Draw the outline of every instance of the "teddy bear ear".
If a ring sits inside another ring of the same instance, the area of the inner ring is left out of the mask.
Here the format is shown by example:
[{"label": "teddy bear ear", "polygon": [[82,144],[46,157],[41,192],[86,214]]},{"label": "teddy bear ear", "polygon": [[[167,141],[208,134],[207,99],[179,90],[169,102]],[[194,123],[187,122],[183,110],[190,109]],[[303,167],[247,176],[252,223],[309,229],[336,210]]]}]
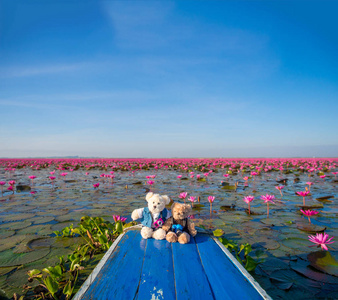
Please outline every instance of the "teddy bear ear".
[{"label": "teddy bear ear", "polygon": [[148,194],[147,192],[146,199],[148,202],[152,197],[154,194],[153,192],[149,192]]},{"label": "teddy bear ear", "polygon": [[174,208],[177,203],[175,202],[174,202],[171,207],[172,212]]},{"label": "teddy bear ear", "polygon": [[167,195],[162,195],[162,197],[165,201],[165,204],[168,205],[169,204],[171,200],[170,199]]}]

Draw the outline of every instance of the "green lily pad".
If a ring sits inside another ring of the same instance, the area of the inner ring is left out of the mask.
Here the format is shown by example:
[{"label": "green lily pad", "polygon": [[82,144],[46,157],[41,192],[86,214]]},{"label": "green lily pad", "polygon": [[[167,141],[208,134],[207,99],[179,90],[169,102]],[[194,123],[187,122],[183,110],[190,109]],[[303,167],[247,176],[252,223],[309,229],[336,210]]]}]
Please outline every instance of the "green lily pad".
[{"label": "green lily pad", "polygon": [[5,223],[0,225],[0,229],[3,229],[16,230],[25,228],[31,225],[32,223],[28,221],[24,221],[22,222],[13,222]]},{"label": "green lily pad", "polygon": [[219,208],[223,211],[234,211],[236,207],[237,206],[233,204],[231,205],[223,205]]},{"label": "green lily pad", "polygon": [[269,275],[278,269],[279,270],[290,269],[289,264],[280,259],[276,258],[266,258],[264,262],[259,265],[262,270]]},{"label": "green lily pad", "polygon": [[290,236],[292,237],[287,237],[284,239],[280,241],[283,245],[289,248],[294,249],[299,251],[303,251],[305,252],[309,251],[309,247],[308,249],[309,244],[307,239],[296,237]]},{"label": "green lily pad", "polygon": [[234,185],[224,185],[226,186],[222,186],[221,188],[228,191],[236,191],[236,186]]},{"label": "green lily pad", "polygon": [[16,266],[14,267],[1,267],[0,270],[0,276],[10,273],[12,271],[17,268]]},{"label": "green lily pad", "polygon": [[14,235],[15,233],[15,231],[13,230],[0,230],[0,241],[6,238]]},{"label": "green lily pad", "polygon": [[195,203],[193,207],[192,206],[193,210],[201,211],[199,210],[201,210],[206,206],[204,205],[199,203]]},{"label": "green lily pad", "polygon": [[296,224],[297,228],[302,231],[308,232],[310,233],[323,232],[326,228],[325,226],[321,226],[315,225],[311,223],[305,222],[299,222],[297,223]]},{"label": "green lily pad", "polygon": [[31,190],[31,187],[28,185],[17,185],[16,187],[16,191],[20,192],[29,191]]},{"label": "green lily pad", "polygon": [[318,252],[313,252],[308,254],[308,256],[307,256],[311,266],[318,270],[323,272],[334,276],[338,276],[338,262],[336,258],[337,254],[336,252],[334,257],[333,257],[329,251],[316,251]]},{"label": "green lily pad", "polygon": [[270,275],[270,279],[273,284],[279,288],[285,290],[290,290],[295,284],[295,286],[299,285],[304,287],[306,291],[306,289],[310,289],[310,290],[314,288],[317,289],[321,288],[321,284],[315,281],[306,278],[302,278],[296,273],[292,270],[277,270]]},{"label": "green lily pad", "polygon": [[25,239],[25,236],[23,235],[14,235],[5,239],[1,240],[0,245],[0,251],[2,251],[13,248],[13,247],[21,242]]},{"label": "green lily pad", "polygon": [[31,221],[32,221],[34,225],[46,223],[48,223],[56,219],[54,218],[56,217],[51,216],[48,216],[44,217],[36,217],[28,220]]},{"label": "green lily pad", "polygon": [[70,226],[72,224],[77,225],[75,224],[79,223],[80,220],[78,220],[78,222],[70,221],[63,222],[57,223],[51,226],[51,230],[52,232],[55,231],[60,231],[66,227]]},{"label": "green lily pad", "polygon": [[318,209],[318,208],[322,208],[325,206],[321,203],[310,203],[306,201],[305,204],[305,206],[301,205],[297,205],[297,207],[307,210]]},{"label": "green lily pad", "polygon": [[275,239],[264,237],[257,237],[259,238],[254,238],[254,241],[268,250],[274,250],[279,248],[280,246],[279,241],[278,243]]},{"label": "green lily pad", "polygon": [[281,219],[274,217],[273,218],[269,218],[261,219],[260,222],[262,222],[264,224],[269,225],[280,226],[284,223],[283,222]]},{"label": "green lily pad", "polygon": [[16,221],[23,220],[34,217],[35,215],[31,213],[19,213],[17,214],[13,214],[9,215],[1,216],[1,219],[6,222],[7,221]]},{"label": "green lily pad", "polygon": [[40,259],[44,257],[50,252],[49,248],[45,249],[42,249],[26,253],[15,254],[12,250],[8,250],[0,252],[0,267],[18,266],[20,265],[29,263]]},{"label": "green lily pad", "polygon": [[216,237],[222,236],[224,233],[225,232],[221,229],[215,229],[217,230],[213,231],[213,235]]},{"label": "green lily pad", "polygon": [[51,230],[51,225],[34,225],[20,230],[16,233],[19,234],[23,235],[30,234],[47,235],[52,233]]},{"label": "green lily pad", "polygon": [[13,253],[23,253],[30,252],[31,250],[28,246],[28,244],[31,239],[30,239],[26,237],[25,239],[18,244],[16,245],[14,249],[12,249]]},{"label": "green lily pad", "polygon": [[311,266],[308,261],[302,260],[303,259],[298,259],[295,261],[290,261],[290,265],[292,269],[298,273],[302,274],[304,276],[313,280],[321,282],[334,284],[338,284],[338,277],[332,276],[317,270],[312,267]]}]

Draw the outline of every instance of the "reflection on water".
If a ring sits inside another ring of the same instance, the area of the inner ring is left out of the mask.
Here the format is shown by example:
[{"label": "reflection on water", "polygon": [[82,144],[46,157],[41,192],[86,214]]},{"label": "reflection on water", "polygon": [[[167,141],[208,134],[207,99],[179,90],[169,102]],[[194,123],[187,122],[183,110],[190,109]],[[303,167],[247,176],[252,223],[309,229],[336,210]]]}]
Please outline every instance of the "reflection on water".
[{"label": "reflection on water", "polygon": [[[194,203],[192,219],[196,225],[211,229],[219,228],[224,230],[226,237],[240,243],[251,243],[255,251],[263,249],[265,262],[258,267],[253,275],[262,286],[273,298],[300,299],[318,297],[334,298],[338,289],[338,282],[332,279],[330,275],[319,277],[313,272],[300,272],[307,262],[307,254],[317,250],[309,247],[308,235],[312,233],[304,231],[309,220],[300,213],[303,199],[294,192],[304,190],[309,179],[306,173],[283,175],[279,172],[265,173],[247,181],[243,180],[241,175],[233,175],[228,178],[223,177],[221,170],[211,173],[204,183],[188,176],[178,179],[179,172],[171,170],[138,171],[133,174],[129,172],[116,172],[113,184],[110,178],[101,178],[102,171],[92,169],[87,176],[85,170],[73,171],[64,178],[56,172],[53,187],[48,177],[51,170],[44,169],[34,173],[37,177],[32,185],[27,171],[18,170],[10,175],[0,174],[0,180],[15,180],[17,184],[30,186],[32,188],[13,194],[6,191],[0,199],[0,289],[10,297],[15,292],[21,293],[21,286],[26,283],[27,270],[53,264],[57,261],[56,257],[71,252],[73,243],[64,243],[53,237],[52,232],[79,221],[83,215],[100,216],[113,222],[112,214],[119,214],[130,219],[130,214],[134,209],[146,206],[145,195],[149,189],[146,176],[156,174],[155,183],[151,188],[153,192],[169,195],[171,199],[178,201],[180,192],[188,192],[188,196],[199,197],[200,202]],[[311,223],[332,236],[337,236],[338,228],[337,183],[332,176],[323,180],[315,174],[310,180],[315,183],[311,188],[311,194],[305,198],[308,209],[315,209],[319,211],[318,215],[311,217]],[[266,205],[259,197],[268,193],[276,196],[275,204],[270,204],[269,219],[266,215]],[[251,215],[247,212],[248,205],[241,199],[250,195],[256,198],[251,202]],[[275,187],[278,181],[283,181],[283,197]],[[231,186],[237,181],[238,185],[236,190],[220,184],[223,180]],[[211,214],[208,196],[215,196]],[[93,188],[93,183],[101,183],[98,189]],[[333,248],[338,249],[334,243]]]}]

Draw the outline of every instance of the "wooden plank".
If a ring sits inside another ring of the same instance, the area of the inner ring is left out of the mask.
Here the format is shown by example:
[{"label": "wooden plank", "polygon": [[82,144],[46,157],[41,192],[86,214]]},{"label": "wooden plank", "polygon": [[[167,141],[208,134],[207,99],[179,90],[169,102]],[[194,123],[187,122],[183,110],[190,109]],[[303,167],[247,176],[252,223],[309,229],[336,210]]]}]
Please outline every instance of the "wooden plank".
[{"label": "wooden plank", "polygon": [[194,299],[209,300],[214,299],[213,294],[211,289],[207,278],[203,268],[201,262],[194,239],[192,238],[190,242],[182,245],[178,243],[172,243],[175,278],[176,292],[177,300],[183,299],[181,300]]},{"label": "wooden plank", "polygon": [[76,300],[78,300],[82,298],[84,294],[94,281],[96,277],[101,270],[105,264],[106,262],[112,254],[115,249],[120,241],[123,237],[125,233],[119,235],[107,252],[105,254],[89,276],[78,291],[76,295],[71,299]]},{"label": "wooden plank", "polygon": [[153,299],[160,300],[164,299],[168,300],[172,300],[176,299],[173,264],[172,251],[171,244],[164,240],[160,240],[148,239],[146,249],[141,279],[138,294],[138,299],[142,300],[147,299]]},{"label": "wooden plank", "polygon": [[95,280],[81,299],[95,299],[99,300],[101,299],[130,300],[134,299],[137,292],[138,286],[140,279],[146,244],[146,240],[143,240],[139,231],[127,231],[109,259],[102,268]]},{"label": "wooden plank", "polygon": [[251,284],[242,274],[237,268],[229,259],[211,237],[207,235],[199,234],[195,238],[197,247],[199,252],[204,269],[206,273],[216,299],[223,299],[221,300],[230,299],[264,299]]},{"label": "wooden plank", "polygon": [[237,260],[230,252],[216,237],[212,237],[213,239],[229,259],[237,268],[248,280],[252,285],[259,293],[265,300],[272,300],[272,299],[267,293],[259,284],[248,272]]}]

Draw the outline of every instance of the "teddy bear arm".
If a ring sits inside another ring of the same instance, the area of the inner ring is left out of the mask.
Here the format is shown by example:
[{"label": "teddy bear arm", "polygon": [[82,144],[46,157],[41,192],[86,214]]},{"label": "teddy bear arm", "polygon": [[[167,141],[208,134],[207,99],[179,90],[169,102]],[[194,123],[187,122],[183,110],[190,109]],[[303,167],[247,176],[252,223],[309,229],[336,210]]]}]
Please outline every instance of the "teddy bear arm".
[{"label": "teddy bear arm", "polygon": [[162,229],[166,231],[167,232],[170,230],[173,223],[173,219],[171,216],[170,218],[166,220],[162,227]]},{"label": "teddy bear arm", "polygon": [[197,233],[197,230],[195,229],[195,225],[192,221],[188,219],[187,225],[189,233],[194,237]]},{"label": "teddy bear arm", "polygon": [[139,214],[138,209],[135,209],[132,213],[131,217],[134,222],[136,220],[139,219]]}]

